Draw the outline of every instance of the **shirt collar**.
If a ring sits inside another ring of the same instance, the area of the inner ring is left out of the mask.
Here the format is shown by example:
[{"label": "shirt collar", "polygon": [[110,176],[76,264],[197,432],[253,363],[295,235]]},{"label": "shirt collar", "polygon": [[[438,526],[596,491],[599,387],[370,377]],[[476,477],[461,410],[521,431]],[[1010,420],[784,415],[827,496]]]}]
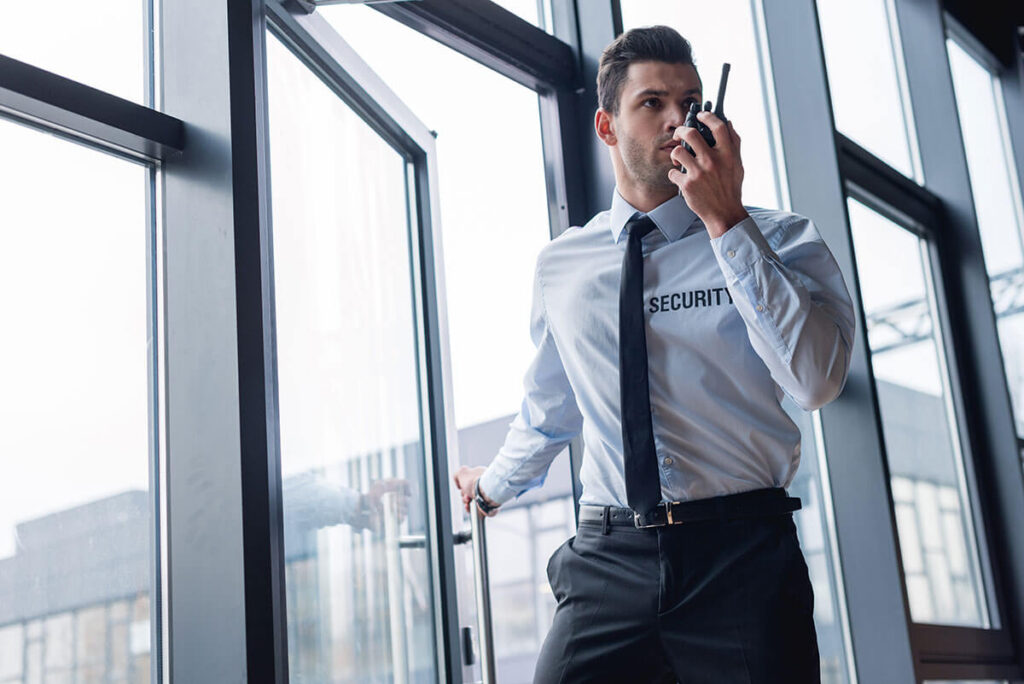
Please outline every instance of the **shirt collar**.
[{"label": "shirt collar", "polygon": [[[672,242],[682,237],[695,222],[696,214],[690,209],[679,193],[647,213],[668,241]],[[613,193],[609,217],[612,237],[614,242],[618,243],[625,233],[626,223],[639,211],[623,198],[616,187]]]}]

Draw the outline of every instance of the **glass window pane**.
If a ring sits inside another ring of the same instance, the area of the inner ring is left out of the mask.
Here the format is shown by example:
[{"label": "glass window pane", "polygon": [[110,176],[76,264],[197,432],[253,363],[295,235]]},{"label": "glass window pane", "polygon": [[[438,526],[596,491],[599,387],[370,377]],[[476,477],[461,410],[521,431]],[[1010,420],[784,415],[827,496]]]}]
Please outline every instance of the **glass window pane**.
[{"label": "glass window pane", "polygon": [[281,463],[283,477],[289,665],[291,681],[435,681],[434,591],[430,565],[424,453],[421,431],[420,383],[407,206],[406,163],[400,155],[275,38],[268,36],[267,47],[273,225],[273,246]]},{"label": "glass window pane", "polygon": [[[146,307],[153,295],[148,274],[149,169],[0,119],[0,316],[5,330],[0,345],[0,626],[22,625],[27,681],[45,672],[74,674],[76,609],[81,618],[78,644],[103,649],[111,637],[103,627],[92,629],[107,604],[150,591],[154,581],[150,571],[153,536],[150,441],[153,335]],[[151,639],[147,630],[144,646],[148,653]]]},{"label": "glass window pane", "polygon": [[961,127],[985,262],[989,278],[1003,359],[1014,410],[1017,434],[1024,437],[1024,295],[1024,218],[1020,214],[1020,195],[1002,112],[998,79],[953,40],[946,40]]},{"label": "glass window pane", "polygon": [[[436,131],[447,305],[457,426],[461,429],[514,413],[520,404],[522,375],[535,353],[528,330],[534,265],[537,253],[550,237],[538,101],[536,93],[366,7],[336,5],[318,10],[429,128]],[[494,136],[515,140],[513,144],[500,144],[500,183],[493,174],[494,160],[487,151]],[[392,49],[395,44],[405,45],[418,56],[414,63]],[[500,121],[480,114],[480,102],[491,103],[488,111],[501,112]],[[481,259],[479,255],[501,253],[502,259]],[[435,75],[446,74],[442,82]]]},{"label": "glass window pane", "polygon": [[958,425],[953,413],[945,360],[933,302],[926,242],[856,200],[850,199],[848,204],[874,374],[891,477],[891,486],[912,619],[917,622],[983,627],[993,626],[996,616],[989,616],[979,550],[965,476]]},{"label": "glass window pane", "polygon": [[920,180],[912,136],[910,111],[903,94],[903,57],[892,37],[897,35],[894,16],[890,11],[889,0],[863,0],[856,2],[841,0],[817,0],[820,27],[836,129],[909,177]]},{"label": "glass window pane", "polygon": [[492,0],[497,4],[515,14],[524,20],[552,34],[551,0]]},{"label": "glass window pane", "polygon": [[779,190],[772,150],[773,140],[770,125],[774,112],[767,112],[765,74],[753,12],[749,0],[727,0],[716,3],[716,11],[707,11],[707,3],[696,0],[682,0],[670,3],[658,3],[645,0],[621,0],[623,29],[660,24],[674,27],[691,43],[695,62],[702,80],[704,100],[717,101],[717,92],[723,61],[731,64],[724,111],[742,137],[742,150],[744,170],[743,204],[771,208],[780,208]]},{"label": "glass window pane", "polygon": [[18,60],[144,105],[147,99],[149,75],[146,68],[147,64],[150,6],[152,0],[105,0],[101,2],[83,2],[79,0],[48,0],[44,3],[9,0],[0,3],[0,54]]},{"label": "glass window pane", "polygon": [[[318,10],[420,119],[436,133],[445,288],[459,462],[450,464],[452,471],[460,465],[487,465],[498,451],[522,399],[522,378],[535,352],[528,330],[536,255],[551,237],[537,94],[470,59],[368,8],[336,5]],[[503,512],[487,523],[498,679],[510,683],[532,681],[534,660],[551,622],[555,604],[546,579],[546,563],[554,549],[574,532],[574,517],[562,514],[558,507],[571,506],[572,490],[568,454],[564,453],[553,462],[544,485],[503,506]],[[473,578],[468,545],[455,549],[462,556],[458,578],[462,624],[474,624]],[[487,146],[498,135],[501,162],[497,165]],[[418,57],[413,63],[391,48],[402,44]],[[479,115],[482,102],[500,118]],[[501,254],[501,259],[480,259],[481,254]]]}]

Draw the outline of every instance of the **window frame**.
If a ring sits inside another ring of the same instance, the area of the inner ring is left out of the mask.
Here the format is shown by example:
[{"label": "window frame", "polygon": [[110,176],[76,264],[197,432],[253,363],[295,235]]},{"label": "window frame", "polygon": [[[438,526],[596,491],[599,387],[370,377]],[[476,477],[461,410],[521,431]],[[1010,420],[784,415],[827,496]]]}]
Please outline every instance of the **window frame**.
[{"label": "window frame", "polygon": [[[926,242],[931,274],[928,285],[933,287],[937,352],[944,356],[951,400],[963,462],[959,466],[964,472],[972,522],[981,562],[982,596],[988,613],[993,607],[998,611],[995,628],[980,628],[913,622],[910,617],[901,557],[900,581],[908,614],[907,618],[918,671],[923,679],[954,677],[948,665],[957,665],[958,678],[999,678],[1016,676],[1011,640],[1003,618],[1004,593],[992,565],[991,546],[987,541],[986,513],[978,487],[974,452],[980,445],[970,429],[967,419],[967,399],[962,390],[963,371],[956,359],[957,349],[964,344],[949,306],[949,280],[943,276],[943,266],[956,258],[942,238],[949,229],[942,203],[937,196],[887,165],[861,146],[837,132],[840,155],[840,167],[847,196],[853,198]],[[877,423],[883,423],[880,408]],[[881,452],[887,452],[883,439]]]}]

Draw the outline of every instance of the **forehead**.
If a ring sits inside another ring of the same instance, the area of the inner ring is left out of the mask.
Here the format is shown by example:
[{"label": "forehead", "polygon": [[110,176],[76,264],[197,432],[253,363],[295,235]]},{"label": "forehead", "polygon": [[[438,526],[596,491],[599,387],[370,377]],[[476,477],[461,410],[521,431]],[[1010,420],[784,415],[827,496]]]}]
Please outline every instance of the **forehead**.
[{"label": "forehead", "polygon": [[701,91],[701,84],[697,72],[693,65],[687,64],[673,64],[655,61],[632,62],[628,68],[623,91],[623,95],[628,98],[647,90],[660,90],[675,93],[681,93],[691,90]]}]

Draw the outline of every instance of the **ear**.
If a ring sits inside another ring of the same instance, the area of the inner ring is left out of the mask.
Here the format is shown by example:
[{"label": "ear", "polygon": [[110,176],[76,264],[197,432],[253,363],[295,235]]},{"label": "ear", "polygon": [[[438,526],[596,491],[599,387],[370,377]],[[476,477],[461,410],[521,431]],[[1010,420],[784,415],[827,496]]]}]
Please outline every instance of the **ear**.
[{"label": "ear", "polygon": [[600,108],[596,111],[595,118],[595,131],[599,138],[608,146],[613,146],[617,144],[617,138],[614,129],[614,117],[604,109]]}]

